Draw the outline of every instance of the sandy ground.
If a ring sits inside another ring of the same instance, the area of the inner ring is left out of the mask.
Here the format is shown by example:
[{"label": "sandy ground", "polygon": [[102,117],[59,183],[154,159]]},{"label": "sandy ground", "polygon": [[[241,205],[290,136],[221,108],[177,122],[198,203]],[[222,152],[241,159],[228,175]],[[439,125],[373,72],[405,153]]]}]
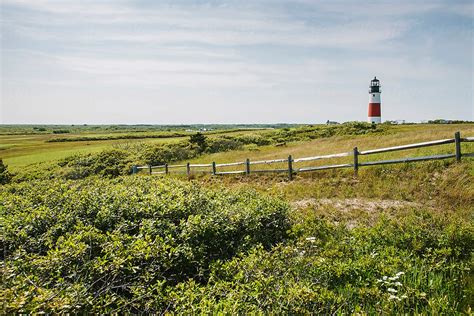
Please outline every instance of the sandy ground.
[{"label": "sandy ground", "polygon": [[321,199],[307,199],[301,200],[291,203],[292,208],[295,210],[313,211],[317,214],[322,216],[335,224],[344,224],[347,228],[351,229],[358,226],[371,226],[376,223],[381,216],[383,216],[394,219],[402,217],[409,213],[414,209],[419,208],[431,208],[432,206],[414,202],[396,200],[364,199],[360,198],[338,199],[333,199],[323,198]]},{"label": "sandy ground", "polygon": [[291,203],[294,208],[305,208],[312,207],[317,208],[325,206],[330,206],[336,209],[348,211],[355,210],[377,211],[389,209],[400,209],[410,207],[418,207],[423,206],[419,203],[396,200],[371,200],[358,198],[344,199],[332,199],[325,198],[321,199],[305,199]]}]

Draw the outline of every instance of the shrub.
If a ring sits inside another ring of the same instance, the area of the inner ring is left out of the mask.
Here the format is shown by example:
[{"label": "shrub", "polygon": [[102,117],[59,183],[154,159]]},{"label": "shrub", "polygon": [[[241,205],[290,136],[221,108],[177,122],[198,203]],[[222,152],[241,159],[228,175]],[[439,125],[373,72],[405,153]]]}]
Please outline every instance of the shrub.
[{"label": "shrub", "polygon": [[144,161],[146,164],[153,165],[160,165],[171,162],[184,160],[193,158],[199,155],[199,148],[192,147],[187,144],[183,143],[174,144],[153,146],[151,145],[145,146],[140,156],[140,160]]},{"label": "shrub", "polygon": [[195,134],[190,136],[190,140],[189,141],[191,145],[194,145],[198,147],[199,148],[199,152],[204,152],[207,146],[207,140],[206,136],[199,132]]},{"label": "shrub", "polygon": [[238,137],[235,139],[245,145],[254,144],[258,146],[262,146],[269,145],[273,142],[267,137],[261,135],[251,134],[247,134]]},{"label": "shrub", "polygon": [[61,129],[59,130],[53,130],[53,134],[65,134],[70,133],[70,130]]},{"label": "shrub", "polygon": [[7,169],[7,166],[4,164],[2,159],[0,159],[0,184],[5,184],[11,181],[11,176]]},{"label": "shrub", "polygon": [[238,140],[237,139],[221,137],[222,138],[217,138],[210,140],[208,144],[207,151],[208,153],[212,153],[223,152],[233,150],[241,149],[243,144]]},{"label": "shrub", "polygon": [[[170,294],[174,304],[171,308],[178,313],[184,313],[188,310],[206,314],[218,313],[229,314],[265,313],[292,314],[403,314],[413,311],[423,314],[455,314],[456,310],[469,310],[469,299],[465,299],[464,289],[468,287],[470,258],[474,241],[473,224],[443,218],[427,211],[414,214],[408,219],[387,220],[382,218],[373,228],[363,227],[350,230],[342,226],[329,223],[322,218],[311,220],[305,223],[305,229],[295,242],[280,245],[269,251],[257,246],[247,253],[235,257],[229,261],[217,261],[213,266],[209,282],[205,285],[189,280],[174,288]],[[415,219],[424,225],[415,229]]]},{"label": "shrub", "polygon": [[265,249],[285,239],[289,225],[287,204],[261,196],[252,191],[229,192],[204,190],[192,184],[176,181],[137,177],[111,180],[93,179],[74,181],[36,181],[11,185],[0,191],[0,195],[4,209],[2,215],[4,227],[2,245],[5,262],[3,294],[6,312],[39,312],[110,313],[115,310],[133,313],[166,311],[168,303],[166,290],[191,278],[202,285],[207,283],[211,267],[217,260],[226,260],[259,244]]},{"label": "shrub", "polygon": [[61,174],[67,179],[81,179],[89,176],[96,175],[104,177],[111,178],[121,175],[129,174],[131,169],[131,159],[128,153],[125,151],[117,149],[113,149],[100,152],[96,154],[76,155],[65,158],[58,164],[62,167]]}]

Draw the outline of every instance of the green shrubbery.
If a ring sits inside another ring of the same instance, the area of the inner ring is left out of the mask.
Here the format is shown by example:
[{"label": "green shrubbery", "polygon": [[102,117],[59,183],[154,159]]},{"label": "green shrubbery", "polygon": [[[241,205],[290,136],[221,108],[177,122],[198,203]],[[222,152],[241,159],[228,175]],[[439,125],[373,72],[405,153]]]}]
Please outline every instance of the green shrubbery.
[{"label": "green shrubbery", "polygon": [[[246,254],[242,254],[227,262],[219,261],[213,267],[209,283],[204,285],[190,280],[174,288],[171,297],[175,300],[174,309],[181,313],[191,310],[197,313],[209,313],[222,312],[232,314],[258,313],[297,314],[351,314],[355,313],[386,314],[424,313],[429,314],[450,314],[457,310],[467,310],[470,298],[468,291],[470,256],[472,252],[474,239],[472,225],[456,220],[448,220],[430,212],[419,212],[405,220],[381,220],[373,227],[361,227],[350,230],[342,225],[334,225],[321,218],[306,219],[303,230],[298,225],[294,226],[294,241],[276,247],[269,251],[257,246]],[[415,223],[421,221],[425,224],[415,228]],[[457,226],[459,231],[452,230]]]},{"label": "green shrubbery", "polygon": [[5,184],[11,181],[11,176],[7,169],[7,166],[4,164],[2,159],[0,159],[0,184]]},{"label": "green shrubbery", "polygon": [[106,150],[96,154],[77,155],[68,157],[58,163],[62,167],[60,175],[67,179],[81,179],[89,176],[96,175],[103,177],[110,178],[116,177],[122,175],[129,174],[132,166],[132,161],[129,153],[123,150],[115,149]]},{"label": "green shrubbery", "polygon": [[331,314],[336,313],[403,314],[407,313],[448,314],[467,310],[473,295],[469,292],[474,239],[474,226],[460,215],[429,209],[412,209],[399,216],[382,216],[370,225],[349,226],[340,218],[336,224],[327,216],[302,209],[289,213],[285,203],[246,190],[233,192],[202,189],[193,183],[146,177],[122,177],[115,179],[90,179],[74,181],[34,181],[3,186],[0,192],[2,204],[4,279],[2,291],[7,313],[19,312],[126,313],[236,313]]},{"label": "green shrubbery", "polygon": [[52,133],[55,134],[66,134],[70,133],[70,130],[63,129],[59,129],[57,130],[53,130]]},{"label": "green shrubbery", "polygon": [[172,163],[170,162],[185,160],[194,158],[198,156],[200,152],[198,148],[193,146],[188,143],[182,143],[163,145],[144,145],[141,151],[137,153],[139,161],[143,161],[145,164],[152,165],[162,165],[166,163]]},{"label": "green shrubbery", "polygon": [[335,136],[349,136],[358,135],[386,133],[392,127],[385,125],[378,125],[362,122],[348,122],[340,125],[314,126],[306,126],[289,129],[281,129],[270,132],[266,134],[267,138],[270,140],[271,144],[283,143],[297,141],[305,141],[313,139],[324,138]]},{"label": "green shrubbery", "polygon": [[41,311],[111,312],[115,309],[132,312],[164,311],[169,303],[166,298],[167,291],[179,283],[191,279],[202,284],[207,284],[212,264],[218,260],[228,260],[238,253],[243,253],[258,244],[268,250],[276,243],[284,241],[289,227],[288,206],[276,200],[259,196],[250,191],[230,193],[204,190],[194,185],[171,180],[161,181],[140,177],[111,180],[55,181],[37,181],[4,187],[1,192],[3,233],[2,247],[5,263],[3,293],[7,312],[20,311],[36,312]]}]

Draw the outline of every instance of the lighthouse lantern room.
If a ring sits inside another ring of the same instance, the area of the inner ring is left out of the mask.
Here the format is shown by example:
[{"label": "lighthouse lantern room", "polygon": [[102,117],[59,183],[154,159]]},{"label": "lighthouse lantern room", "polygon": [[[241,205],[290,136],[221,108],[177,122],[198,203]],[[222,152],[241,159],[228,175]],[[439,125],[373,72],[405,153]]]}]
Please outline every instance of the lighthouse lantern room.
[{"label": "lighthouse lantern room", "polygon": [[375,77],[371,80],[369,90],[369,97],[368,118],[368,122],[377,124],[381,123],[381,100],[380,96],[381,92],[380,85],[380,81]]}]

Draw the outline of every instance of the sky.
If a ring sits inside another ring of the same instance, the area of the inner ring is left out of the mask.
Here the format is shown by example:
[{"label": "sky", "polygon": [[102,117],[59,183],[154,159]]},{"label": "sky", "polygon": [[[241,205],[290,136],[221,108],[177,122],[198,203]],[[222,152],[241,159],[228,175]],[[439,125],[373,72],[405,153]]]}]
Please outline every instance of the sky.
[{"label": "sky", "polygon": [[256,0],[250,1],[168,0],[0,0],[1,56],[0,124],[181,124],[204,123],[322,123],[327,121],[366,121],[367,115],[369,82],[375,76],[381,80],[382,120],[403,120],[414,122],[436,118],[474,120],[473,83],[473,29],[474,7],[472,1],[381,1]]}]

